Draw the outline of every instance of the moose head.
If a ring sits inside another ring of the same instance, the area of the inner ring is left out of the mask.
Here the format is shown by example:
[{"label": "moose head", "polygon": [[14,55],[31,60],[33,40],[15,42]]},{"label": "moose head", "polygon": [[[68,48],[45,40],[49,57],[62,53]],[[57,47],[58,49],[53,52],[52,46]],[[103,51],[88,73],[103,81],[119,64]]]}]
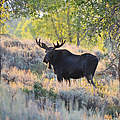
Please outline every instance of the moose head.
[{"label": "moose head", "polygon": [[53,47],[49,47],[44,43],[40,42],[41,39],[37,40],[36,38],[36,42],[38,46],[46,50],[45,51],[46,54],[43,61],[43,63],[44,61],[47,65],[49,62],[49,68],[51,68],[51,65],[50,64],[51,64],[54,53],[55,49],[58,48],[59,48],[65,44],[66,40],[64,42],[63,39],[61,44],[60,45],[58,41],[57,40],[57,44],[56,46],[53,42]]}]

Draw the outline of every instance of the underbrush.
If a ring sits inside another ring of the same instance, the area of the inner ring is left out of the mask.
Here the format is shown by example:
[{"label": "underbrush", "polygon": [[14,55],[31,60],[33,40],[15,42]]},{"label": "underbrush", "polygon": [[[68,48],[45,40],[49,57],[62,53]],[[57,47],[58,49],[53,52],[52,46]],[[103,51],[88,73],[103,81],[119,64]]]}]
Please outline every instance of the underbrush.
[{"label": "underbrush", "polygon": [[[106,107],[105,104],[101,103],[103,109],[104,106],[106,108],[100,111],[97,108],[97,106],[93,111],[92,106],[92,104],[90,104],[90,98],[91,99],[93,97],[88,96],[84,91],[79,90],[79,92],[84,92],[84,94],[80,98],[85,100],[80,102],[82,103],[80,104],[77,102],[73,103],[72,99],[76,92],[75,91],[71,92],[68,91],[66,100],[70,97],[71,99],[71,101],[67,101],[63,100],[62,99],[53,97],[52,98],[51,100],[50,96],[52,96],[57,95],[52,91],[52,94],[49,94],[49,98],[48,96],[45,96],[44,92],[51,93],[51,92],[46,90],[42,88],[41,84],[37,83],[34,83],[38,85],[33,89],[37,89],[38,93],[33,94],[32,95],[30,91],[24,91],[24,92],[20,89],[15,90],[8,85],[4,84],[6,83],[1,83],[0,86],[0,119],[3,120],[22,120],[20,119],[29,120],[34,120],[32,119],[41,120],[47,120],[45,119],[54,120],[100,120],[107,119],[105,120],[111,119],[115,120],[119,119],[118,116],[119,108],[118,106],[113,107],[114,106],[110,105]],[[90,109],[86,108],[85,105],[86,104],[89,99],[89,107],[91,107]],[[78,92],[77,91],[78,96],[75,99],[80,101],[80,100]],[[76,108],[81,107],[78,105],[84,105],[82,108],[78,109]],[[93,98],[97,103],[97,98]],[[94,101],[91,102],[91,103],[94,103]],[[42,94],[38,94],[41,92]],[[37,94],[37,98],[35,97]],[[37,86],[41,85],[40,86],[40,87]],[[118,108],[116,109],[115,107],[116,107]],[[64,95],[65,97],[65,92]],[[54,102],[53,99],[53,98],[54,98]],[[38,97],[39,95],[39,99]]]},{"label": "underbrush", "polygon": [[[4,38],[1,42],[2,57],[1,62],[2,63],[1,78],[2,84],[0,84],[0,120],[34,120],[32,119],[41,120],[81,120],[92,120],[115,119],[119,119],[120,109],[120,95],[118,91],[118,79],[110,80],[113,78],[109,78],[109,83],[108,85],[103,77],[95,76],[94,81],[96,83],[97,89],[94,89],[92,85],[88,84],[87,80],[84,78],[76,80],[71,80],[71,84],[70,88],[68,84],[64,80],[62,84],[58,82],[55,75],[52,70],[48,70],[47,67],[43,64],[42,60],[44,55],[42,50],[36,47],[34,42],[30,40],[29,44],[25,42],[17,40],[16,38],[14,42],[11,38]],[[102,66],[101,64],[100,62],[100,66]]]},{"label": "underbrush", "polygon": [[3,120],[23,120],[21,119],[28,120],[34,120],[32,119],[39,120],[66,120],[64,119],[73,120],[93,120],[102,120],[101,113],[97,113],[95,114],[91,112],[93,111],[87,111],[86,109],[82,109],[79,111],[67,111],[65,107],[64,106],[64,101],[63,103],[60,99],[56,100],[56,107],[54,104],[50,99],[46,99],[40,98],[42,99],[37,100],[33,98],[31,98],[27,100],[27,95],[19,89],[20,90],[15,91],[7,85],[3,84],[0,84],[0,119]]},{"label": "underbrush", "polygon": [[54,92],[54,88],[50,88],[50,90],[48,90],[44,88],[43,87],[41,83],[37,82],[35,82],[33,87],[33,91],[36,99],[40,98],[41,97],[48,97],[50,99],[56,99],[57,98],[57,94]]}]

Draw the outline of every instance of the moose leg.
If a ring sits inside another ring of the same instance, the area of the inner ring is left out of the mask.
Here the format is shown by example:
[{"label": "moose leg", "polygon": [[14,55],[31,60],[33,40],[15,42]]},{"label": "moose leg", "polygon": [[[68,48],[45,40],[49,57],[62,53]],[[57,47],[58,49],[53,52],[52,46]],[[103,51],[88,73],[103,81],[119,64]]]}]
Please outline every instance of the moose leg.
[{"label": "moose leg", "polygon": [[87,75],[86,77],[88,82],[94,86],[96,88],[95,84],[94,84],[92,75]]},{"label": "moose leg", "polygon": [[91,82],[94,87],[97,88],[93,81],[93,77],[91,77]]},{"label": "moose leg", "polygon": [[60,87],[63,87],[63,82],[63,78],[61,74],[57,74],[57,79],[59,83],[61,83],[62,81],[62,85],[60,84]]},{"label": "moose leg", "polygon": [[63,82],[63,76],[61,74],[57,74],[57,78],[58,82]]},{"label": "moose leg", "polygon": [[[93,85],[94,87],[93,86],[94,95],[95,97],[95,88],[97,88],[94,83],[93,80],[93,76],[91,75],[90,75],[86,76],[86,77],[89,83]],[[91,81],[92,82],[89,81],[90,79]]]},{"label": "moose leg", "polygon": [[66,85],[67,85],[67,81],[69,81],[69,88],[71,85],[70,78],[64,77],[65,81],[66,81]]},{"label": "moose leg", "polygon": [[65,79],[66,83],[67,86],[67,79]]},{"label": "moose leg", "polygon": [[70,78],[69,80],[68,78],[69,84],[69,88],[71,85]]},{"label": "moose leg", "polygon": [[86,78],[89,84],[91,84],[90,77],[88,76],[86,76]]}]

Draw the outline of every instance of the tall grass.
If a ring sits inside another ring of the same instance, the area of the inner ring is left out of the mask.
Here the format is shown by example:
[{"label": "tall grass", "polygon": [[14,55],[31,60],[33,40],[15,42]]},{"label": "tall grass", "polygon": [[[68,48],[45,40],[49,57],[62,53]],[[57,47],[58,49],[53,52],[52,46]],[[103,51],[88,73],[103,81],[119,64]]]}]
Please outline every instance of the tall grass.
[{"label": "tall grass", "polygon": [[[62,100],[57,100],[56,103],[57,107],[54,107],[54,104],[48,99],[46,99],[46,104],[44,105],[44,109],[43,107],[41,108],[39,107],[41,103],[41,102],[30,98],[27,102],[26,99],[27,95],[24,93],[19,89],[16,91],[15,91],[7,85],[3,83],[1,84],[0,85],[0,120],[94,120],[102,120],[101,114],[99,112],[95,114],[90,111],[85,110],[87,109],[82,109],[79,111],[67,111],[65,107],[64,106],[64,102],[60,101]],[[40,100],[43,102],[45,102],[41,100],[43,99]]]}]

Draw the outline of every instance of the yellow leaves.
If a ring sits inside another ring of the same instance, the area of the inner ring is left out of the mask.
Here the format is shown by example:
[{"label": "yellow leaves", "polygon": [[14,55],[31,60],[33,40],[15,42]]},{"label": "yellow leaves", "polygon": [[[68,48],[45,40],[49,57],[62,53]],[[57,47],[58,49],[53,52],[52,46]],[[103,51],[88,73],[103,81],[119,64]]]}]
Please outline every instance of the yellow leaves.
[{"label": "yellow leaves", "polygon": [[31,22],[30,18],[29,20],[25,20],[24,24],[23,25],[21,31],[22,29],[21,34],[23,38],[28,38],[32,39],[32,34],[31,36],[30,30],[31,29],[27,28]]},{"label": "yellow leaves", "polygon": [[99,34],[97,38],[98,40],[97,45],[99,50],[104,51],[105,51],[104,44],[104,32],[102,32],[99,37]]},{"label": "yellow leaves", "polygon": [[107,2],[106,7],[109,8],[109,4]]},{"label": "yellow leaves", "polygon": [[5,6],[4,2],[5,4],[5,0],[2,0],[0,4],[0,34],[5,33],[7,33],[6,26],[3,24],[5,23],[8,18],[9,20],[8,7],[9,6]]},{"label": "yellow leaves", "polygon": [[[0,26],[1,27],[0,30],[0,34],[7,33],[8,33],[7,27],[9,26],[4,25],[2,26]],[[0,24],[1,24],[1,23],[0,22]]]},{"label": "yellow leaves", "polygon": [[0,17],[0,25],[4,24],[5,23],[8,18],[9,20],[8,7],[5,3],[5,0],[2,0],[0,6],[0,12],[1,10]]},{"label": "yellow leaves", "polygon": [[31,25],[32,27],[31,19],[29,19],[21,18],[23,19],[19,22],[15,31],[15,35],[19,37],[31,39],[33,39],[33,37],[31,33]]}]

